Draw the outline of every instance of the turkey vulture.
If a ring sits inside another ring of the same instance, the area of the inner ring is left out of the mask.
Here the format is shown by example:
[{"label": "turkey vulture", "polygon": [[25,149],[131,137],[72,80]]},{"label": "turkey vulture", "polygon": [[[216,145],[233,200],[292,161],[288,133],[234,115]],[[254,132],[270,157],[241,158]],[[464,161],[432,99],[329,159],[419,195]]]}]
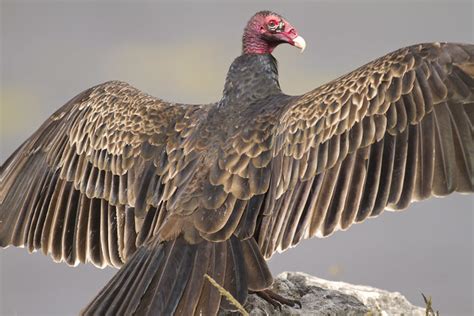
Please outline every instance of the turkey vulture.
[{"label": "turkey vulture", "polygon": [[395,51],[301,96],[287,96],[280,90],[276,61],[271,54],[278,44],[286,43],[304,49],[305,43],[290,23],[276,13],[262,10],[251,18],[244,31],[242,53],[230,66],[221,100],[213,104],[189,105],[166,102],[148,95],[122,82],[107,82],[80,93],[55,113],[5,161],[0,170],[0,246],[22,246],[31,251],[38,250],[70,265],[88,261],[99,267],[108,265],[122,268],[84,310],[83,314],[194,314],[216,314],[219,309],[234,309],[203,277],[206,273],[228,290],[239,302],[244,302],[250,290],[272,299],[274,294],[266,290],[273,281],[265,261],[275,252],[294,246],[304,238],[323,237],[379,214],[385,209],[398,210],[408,207],[410,202],[457,192],[474,192],[474,45],[443,43],[420,44]]}]

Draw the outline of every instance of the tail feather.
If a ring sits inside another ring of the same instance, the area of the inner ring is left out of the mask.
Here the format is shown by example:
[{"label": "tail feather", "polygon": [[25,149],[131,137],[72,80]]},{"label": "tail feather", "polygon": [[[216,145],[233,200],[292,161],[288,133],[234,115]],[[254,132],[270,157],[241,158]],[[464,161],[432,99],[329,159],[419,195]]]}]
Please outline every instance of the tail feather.
[{"label": "tail feather", "polygon": [[[208,267],[207,274],[212,278],[219,284],[224,284],[225,268],[225,262],[227,254],[227,250],[226,243],[222,242],[220,243],[216,243],[214,248],[212,247],[210,259]],[[220,307],[221,297],[220,293],[210,286],[209,282],[206,281],[205,285],[203,287],[201,295],[199,299],[198,305],[203,315],[216,315]],[[198,311],[200,310],[198,309],[195,310]],[[198,312],[194,314],[199,314]]]},{"label": "tail feather", "polygon": [[128,264],[128,268],[120,270],[121,273],[117,273],[107,285],[100,292],[89,305],[83,314],[96,315],[114,314],[120,307],[120,301],[116,298],[121,298],[119,294],[121,289],[127,289],[127,285],[134,279],[135,272],[139,272],[141,267],[145,268],[149,268],[149,266],[145,265],[146,257],[146,253],[141,251],[136,253],[133,259]]},{"label": "tail feather", "polygon": [[[260,252],[248,251],[256,246],[255,240],[251,239],[242,241],[234,237],[222,242],[215,242],[203,241],[197,244],[190,244],[184,238],[180,237],[175,240],[166,242],[160,242],[154,238],[139,248],[129,261],[125,264],[88,306],[82,311],[82,315],[130,315],[134,314],[145,315],[169,315],[216,314],[220,308],[227,310],[236,310],[235,306],[220,297],[219,291],[203,278],[206,273],[219,283],[235,297],[239,302],[244,303],[248,293],[248,284],[252,283],[254,287],[259,287],[256,281],[248,282],[248,275],[254,275],[254,272],[246,273],[256,268],[247,266],[248,263],[258,263],[260,271],[265,264],[263,271],[269,271]],[[270,286],[272,279],[269,272],[257,279],[261,281],[260,289]],[[246,258],[255,256],[258,258]]]},{"label": "tail feather", "polygon": [[243,257],[244,257],[248,282],[248,286],[249,290],[256,291],[262,290],[270,287],[273,281],[271,273],[265,260],[261,254],[257,244],[253,238],[246,242],[242,243]]},{"label": "tail feather", "polygon": [[[199,303],[199,298],[202,294],[203,286],[205,281],[203,275],[208,272],[208,266],[210,265],[210,261],[213,260],[214,248],[210,243],[206,243],[202,247],[198,247],[196,254],[192,263],[193,268],[192,273],[187,282],[188,284],[181,298],[181,300],[176,310],[176,315],[192,315],[196,309]],[[220,306],[218,302],[216,306]]]},{"label": "tail feather", "polygon": [[169,315],[174,314],[178,304],[186,287],[189,277],[192,272],[191,263],[194,259],[196,245],[184,245],[184,239],[178,239],[173,245],[175,249],[171,250],[162,271],[154,276],[153,281],[150,287],[153,290],[152,295],[145,296],[137,311],[139,315],[151,314],[152,315]]},{"label": "tail feather", "polygon": [[[231,238],[227,244],[227,250],[226,267],[223,286],[238,302],[245,302],[248,291],[246,270],[240,241],[236,238]],[[220,302],[222,307],[227,310],[232,310],[234,307],[229,301],[224,299]]]},{"label": "tail feather", "polygon": [[129,284],[123,284],[119,282],[117,284],[120,290],[119,294],[114,300],[112,306],[118,306],[116,313],[113,307],[110,310],[110,314],[118,314],[118,315],[130,313],[138,308],[142,298],[139,292],[130,291],[130,289],[141,288],[147,288],[154,275],[156,272],[157,266],[152,262],[159,262],[164,255],[161,251],[148,257],[146,257],[145,253],[141,254],[142,259],[134,267],[130,268],[139,272],[135,275],[131,273],[130,278],[133,283]]}]

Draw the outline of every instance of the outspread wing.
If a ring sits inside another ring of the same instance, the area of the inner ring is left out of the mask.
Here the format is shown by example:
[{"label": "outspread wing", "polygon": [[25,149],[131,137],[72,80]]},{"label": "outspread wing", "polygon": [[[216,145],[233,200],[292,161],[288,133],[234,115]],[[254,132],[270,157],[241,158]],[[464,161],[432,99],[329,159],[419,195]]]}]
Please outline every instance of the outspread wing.
[{"label": "outspread wing", "polygon": [[49,254],[57,261],[64,261],[71,265],[81,262],[91,262],[97,266],[111,265],[119,267],[148,236],[156,226],[151,224],[163,220],[165,211],[164,202],[176,189],[175,177],[179,178],[181,172],[193,159],[182,155],[181,144],[193,127],[198,113],[203,107],[167,103],[145,94],[125,83],[119,82],[107,82],[83,92],[70,101],[55,113],[0,167],[0,246],[14,245],[27,247],[31,251],[41,249],[45,254]]},{"label": "outspread wing", "polygon": [[259,244],[266,256],[296,244],[303,238],[328,235],[338,229],[346,229],[354,223],[378,215],[385,209],[398,210],[406,208],[411,202],[425,199],[431,196],[444,196],[453,192],[474,192],[474,45],[439,44],[435,43],[412,46],[387,55],[358,69],[351,73],[304,95],[288,107],[282,117],[282,124],[277,137],[283,145],[275,150],[284,162],[290,160],[282,171],[292,175],[288,189],[278,189],[276,197],[290,202],[274,209],[272,215],[263,217],[258,232]]},{"label": "outspread wing", "polygon": [[[242,238],[255,237],[264,255],[269,258],[277,249],[281,251],[298,243],[301,239],[316,236],[326,236],[339,229],[346,229],[355,223],[380,214],[385,209],[399,210],[406,208],[410,202],[434,196],[443,196],[455,191],[474,192],[474,45],[432,43],[413,46],[398,50],[372,62],[340,78],[299,97],[276,97],[267,101],[285,103],[284,108],[273,106],[273,112],[262,105],[262,110],[247,117],[247,126],[225,146],[216,165],[210,170],[209,189],[204,191],[203,199],[208,201],[208,207],[219,211],[206,213],[208,219],[215,215],[219,220],[205,222],[209,227],[196,225],[206,238],[220,240],[234,233]],[[195,220],[200,223],[201,214]]]}]

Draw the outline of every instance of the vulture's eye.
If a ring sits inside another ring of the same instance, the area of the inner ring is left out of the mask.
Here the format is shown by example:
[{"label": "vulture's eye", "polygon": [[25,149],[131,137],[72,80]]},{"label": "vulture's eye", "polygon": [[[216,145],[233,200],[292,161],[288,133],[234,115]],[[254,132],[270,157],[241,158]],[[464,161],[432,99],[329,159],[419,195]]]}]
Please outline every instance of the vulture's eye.
[{"label": "vulture's eye", "polygon": [[271,20],[268,24],[268,29],[271,31],[275,31],[277,28],[277,24],[276,22],[272,20],[272,22]]}]

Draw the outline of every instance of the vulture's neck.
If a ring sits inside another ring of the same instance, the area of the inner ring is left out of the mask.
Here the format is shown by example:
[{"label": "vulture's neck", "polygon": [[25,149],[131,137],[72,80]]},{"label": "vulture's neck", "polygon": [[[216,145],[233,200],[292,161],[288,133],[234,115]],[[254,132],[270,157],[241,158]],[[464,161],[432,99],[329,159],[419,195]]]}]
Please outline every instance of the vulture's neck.
[{"label": "vulture's neck", "polygon": [[248,104],[254,101],[265,98],[268,96],[281,93],[278,77],[277,62],[275,58],[270,54],[243,54],[234,60],[228,72],[223,93],[223,97],[221,101],[221,105],[231,104]]}]

